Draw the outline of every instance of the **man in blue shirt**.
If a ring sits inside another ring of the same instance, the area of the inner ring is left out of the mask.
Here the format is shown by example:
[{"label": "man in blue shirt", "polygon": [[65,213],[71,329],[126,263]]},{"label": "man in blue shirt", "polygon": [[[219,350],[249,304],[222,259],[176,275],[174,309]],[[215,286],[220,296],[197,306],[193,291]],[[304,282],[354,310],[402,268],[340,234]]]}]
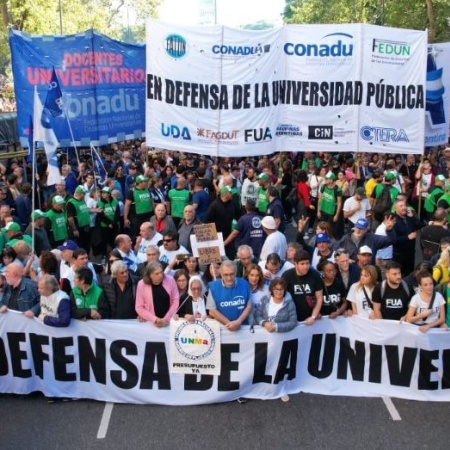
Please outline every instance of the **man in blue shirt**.
[{"label": "man in blue shirt", "polygon": [[247,323],[247,318],[251,312],[252,308],[252,304],[250,300],[251,292],[250,287],[247,281],[241,278],[236,278],[236,264],[232,261],[223,261],[220,268],[221,278],[209,284],[209,292],[206,307],[209,311],[210,316],[217,320],[230,331],[236,331],[240,329],[241,325]]}]

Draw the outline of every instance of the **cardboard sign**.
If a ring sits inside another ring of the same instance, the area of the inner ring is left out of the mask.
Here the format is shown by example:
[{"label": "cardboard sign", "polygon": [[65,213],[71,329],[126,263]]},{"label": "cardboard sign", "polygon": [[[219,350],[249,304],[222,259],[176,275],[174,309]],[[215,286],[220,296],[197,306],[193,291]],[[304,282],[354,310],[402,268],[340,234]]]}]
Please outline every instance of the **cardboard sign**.
[{"label": "cardboard sign", "polygon": [[199,242],[212,241],[217,239],[217,234],[216,225],[213,223],[208,223],[206,224],[194,225],[194,233],[196,237],[197,242]]},{"label": "cardboard sign", "polygon": [[220,253],[220,249],[217,245],[213,247],[202,247],[204,248],[199,247],[198,249],[199,261],[200,265],[205,265],[213,263],[220,263],[222,262],[222,258]]}]

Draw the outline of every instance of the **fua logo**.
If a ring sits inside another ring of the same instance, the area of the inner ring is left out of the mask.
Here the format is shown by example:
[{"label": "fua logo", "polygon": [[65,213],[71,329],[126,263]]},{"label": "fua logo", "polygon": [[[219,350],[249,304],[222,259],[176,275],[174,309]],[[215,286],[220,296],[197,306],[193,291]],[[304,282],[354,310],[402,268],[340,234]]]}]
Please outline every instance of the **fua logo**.
[{"label": "fua logo", "polygon": [[187,52],[187,43],[184,37],[180,35],[176,34],[169,34],[165,39],[165,49],[167,54],[171,57],[175,59],[179,59],[185,56]]},{"label": "fua logo", "polygon": [[180,128],[179,126],[171,124],[167,124],[161,123],[161,134],[166,137],[171,137],[175,139],[179,139],[180,138],[186,140],[191,140],[191,135],[190,137],[189,128],[185,127]]},{"label": "fua logo", "polygon": [[345,33],[333,33],[324,36],[322,39],[327,39],[332,38],[330,43],[317,44],[305,43],[286,43],[284,46],[284,51],[287,55],[291,56],[295,55],[301,57],[305,56],[310,57],[333,57],[352,56],[353,52],[353,43],[344,43],[342,39],[344,38],[353,39],[352,35]]},{"label": "fua logo", "polygon": [[244,138],[245,142],[251,142],[249,141],[258,142],[269,140],[272,140],[272,136],[271,131],[269,127],[265,127],[267,128],[251,129],[246,129],[244,133]]}]

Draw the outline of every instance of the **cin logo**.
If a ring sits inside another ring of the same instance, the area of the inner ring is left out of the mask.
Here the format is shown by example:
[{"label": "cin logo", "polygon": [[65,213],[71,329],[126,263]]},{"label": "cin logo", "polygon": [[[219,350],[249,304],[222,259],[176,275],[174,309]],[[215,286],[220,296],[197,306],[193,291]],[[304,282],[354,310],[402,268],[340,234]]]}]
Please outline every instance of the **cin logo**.
[{"label": "cin logo", "polygon": [[186,55],[187,51],[187,43],[184,37],[180,35],[176,34],[171,34],[165,38],[165,49],[167,54],[174,59],[178,59],[182,58]]},{"label": "cin logo", "polygon": [[308,139],[311,140],[329,140],[333,139],[333,127],[331,126],[309,126],[308,129]]},{"label": "cin logo", "polygon": [[271,131],[269,127],[265,127],[267,128],[251,129],[246,129],[244,133],[244,139],[246,143],[253,142],[253,143],[257,142],[261,142],[269,140],[272,140],[272,135]]},{"label": "cin logo", "polygon": [[380,127],[375,127],[363,126],[360,131],[360,135],[363,140],[371,142],[371,141],[380,142],[409,142],[409,139],[404,129],[399,129]]},{"label": "cin logo", "polygon": [[186,126],[181,128],[179,126],[171,124],[167,124],[161,123],[161,134],[166,137],[171,137],[175,139],[178,139],[191,140],[191,136],[190,135],[189,130]]}]

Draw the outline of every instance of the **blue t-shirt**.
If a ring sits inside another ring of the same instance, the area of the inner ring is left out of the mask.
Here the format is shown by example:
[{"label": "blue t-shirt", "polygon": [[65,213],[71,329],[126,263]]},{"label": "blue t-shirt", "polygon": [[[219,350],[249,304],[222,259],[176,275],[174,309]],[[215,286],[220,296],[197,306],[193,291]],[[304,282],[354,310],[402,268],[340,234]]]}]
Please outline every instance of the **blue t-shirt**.
[{"label": "blue t-shirt", "polygon": [[261,218],[259,214],[255,212],[248,213],[240,217],[235,228],[239,233],[236,239],[236,248],[242,245],[249,245],[253,249],[253,253],[259,258],[266,236],[261,225]]},{"label": "blue t-shirt", "polygon": [[[217,280],[210,283],[209,288],[211,294],[215,302],[217,310],[227,318],[228,320],[233,321],[238,319],[250,300],[251,292],[249,283],[245,280],[241,278],[237,278],[234,287],[224,287],[222,280]],[[247,319],[242,323],[247,324]]]},{"label": "blue t-shirt", "polygon": [[196,211],[196,216],[200,221],[205,222],[206,218],[207,211],[210,203],[209,194],[203,189],[199,191],[194,193],[193,196],[192,203],[198,205]]}]

